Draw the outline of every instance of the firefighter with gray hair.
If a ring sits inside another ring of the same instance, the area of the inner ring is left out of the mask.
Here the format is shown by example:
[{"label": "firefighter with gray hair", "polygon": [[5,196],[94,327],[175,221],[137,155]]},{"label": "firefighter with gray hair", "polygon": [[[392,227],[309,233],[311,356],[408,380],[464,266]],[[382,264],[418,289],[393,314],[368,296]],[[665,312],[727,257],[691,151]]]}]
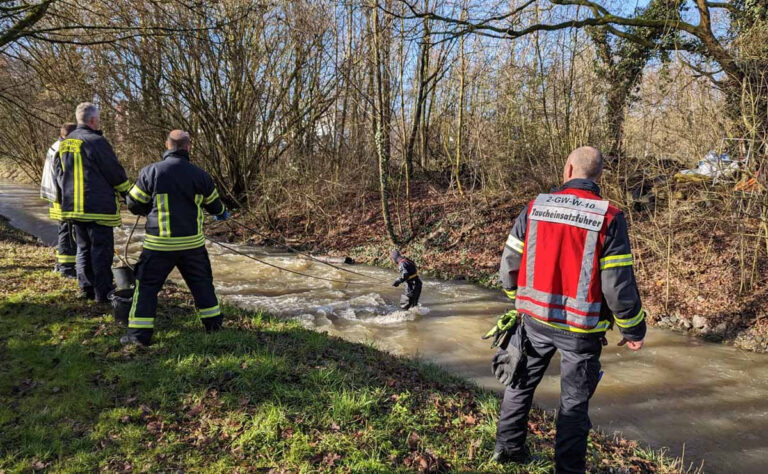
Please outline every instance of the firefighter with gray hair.
[{"label": "firefighter with gray hair", "polygon": [[498,379],[506,385],[497,427],[497,440],[493,460],[502,463],[525,463],[531,458],[526,446],[527,422],[535,391],[556,351],[561,353],[561,394],[556,423],[555,466],[557,473],[585,473],[587,441],[591,425],[588,413],[589,402],[602,375],[600,358],[606,331],[615,324],[623,336],[619,345],[636,351],[642,348],[646,332],[645,313],[642,307],[633,269],[633,260],[626,221],[622,212],[600,196],[599,181],[604,167],[601,152],[593,147],[580,147],[570,154],[564,167],[562,187],[548,194],[541,194],[527,205],[517,218],[507,238],[500,265],[500,277],[503,289],[516,308],[502,316],[486,337],[493,337],[500,347],[493,360],[493,370]]},{"label": "firefighter with gray hair", "polygon": [[114,240],[113,229],[122,224],[118,196],[125,195],[131,186],[124,169],[101,130],[100,113],[97,106],[88,101],[78,105],[75,111],[77,126],[59,145],[58,158],[54,163],[57,184],[61,192],[61,218],[72,222],[77,242],[76,269],[81,298],[108,304],[108,296],[113,288],[111,269],[114,255]]}]

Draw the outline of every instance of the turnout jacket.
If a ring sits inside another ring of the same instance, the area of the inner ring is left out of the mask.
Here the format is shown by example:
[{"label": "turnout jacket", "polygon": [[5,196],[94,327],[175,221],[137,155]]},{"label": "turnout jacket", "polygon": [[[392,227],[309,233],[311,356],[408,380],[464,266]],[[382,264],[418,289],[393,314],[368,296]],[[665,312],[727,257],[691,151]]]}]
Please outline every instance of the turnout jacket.
[{"label": "turnout jacket", "polygon": [[100,131],[96,131],[84,125],[80,125],[59,144],[58,159],[53,160],[57,182],[61,195],[61,219],[95,223],[115,227],[121,225],[121,219],[117,193],[125,194],[131,186],[124,169],[118,160],[112,148]]},{"label": "turnout jacket", "polygon": [[621,211],[600,198],[599,187],[592,181],[573,178],[552,194],[542,194],[521,212],[508,235],[500,266],[500,277],[503,289],[509,298],[513,300],[518,311],[546,325],[575,333],[604,333],[615,322],[626,339],[633,341],[643,340],[646,332],[645,313],[642,307],[633,270],[633,263],[626,221]]},{"label": "turnout jacket", "polygon": [[144,248],[152,250],[163,251],[189,250],[203,246],[205,242],[203,231],[203,208],[211,215],[221,215],[226,209],[219,197],[218,192],[210,175],[190,162],[188,152],[184,150],[170,150],[164,153],[162,161],[149,165],[141,170],[137,181],[128,193],[127,202],[132,213],[147,216]]},{"label": "turnout jacket", "polygon": [[60,138],[50,146],[47,152],[42,174],[40,189],[40,198],[49,202],[49,217],[56,220],[62,220],[61,216],[60,193],[56,177],[55,168],[55,160],[58,159],[58,153],[60,144],[63,139]]}]

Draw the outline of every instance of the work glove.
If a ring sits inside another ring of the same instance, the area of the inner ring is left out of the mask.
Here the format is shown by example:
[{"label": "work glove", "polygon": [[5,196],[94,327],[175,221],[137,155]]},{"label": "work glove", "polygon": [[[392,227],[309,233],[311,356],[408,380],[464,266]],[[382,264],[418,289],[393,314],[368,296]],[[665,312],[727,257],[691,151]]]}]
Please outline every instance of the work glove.
[{"label": "work glove", "polygon": [[398,287],[401,283],[402,285],[402,281],[398,279],[399,280],[397,280],[393,283],[393,287]]},{"label": "work glove", "polygon": [[494,356],[492,362],[492,370],[494,375],[500,383],[506,386],[515,386],[520,380],[522,372],[521,367],[524,360],[523,354],[520,351],[513,343],[505,350],[499,350]]},{"label": "work glove", "polygon": [[214,220],[219,221],[224,221],[228,219],[229,219],[230,215],[229,211],[225,209],[224,212],[218,215],[214,216]]},{"label": "work glove", "polygon": [[507,335],[511,335],[517,323],[518,317],[517,319],[518,314],[516,309],[511,309],[498,318],[495,325],[481,338],[484,339],[489,339],[493,337],[491,348],[499,346],[503,339],[505,339]]}]

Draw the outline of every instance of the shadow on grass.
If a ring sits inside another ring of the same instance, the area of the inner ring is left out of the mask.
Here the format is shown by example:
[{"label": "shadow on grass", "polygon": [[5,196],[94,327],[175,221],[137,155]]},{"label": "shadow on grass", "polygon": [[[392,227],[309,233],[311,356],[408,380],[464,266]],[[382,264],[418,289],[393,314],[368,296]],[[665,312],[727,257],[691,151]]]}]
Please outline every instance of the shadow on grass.
[{"label": "shadow on grass", "polygon": [[51,467],[95,468],[124,469],[120,462],[176,468],[198,466],[306,467],[312,466],[384,469],[426,466],[438,470],[461,466],[479,468],[477,455],[490,456],[493,440],[492,417],[497,406],[493,396],[431,367],[270,318],[229,308],[226,328],[216,334],[205,334],[188,307],[166,306],[157,324],[155,344],[148,348],[119,346],[118,339],[124,329],[113,324],[107,315],[82,317],[84,309],[50,302],[0,303],[0,361],[2,410],[0,416],[2,467],[38,460]]},{"label": "shadow on grass", "polygon": [[[40,467],[63,471],[204,468],[215,471],[246,469],[330,470],[341,469],[369,472],[389,472],[393,470],[503,472],[550,472],[552,421],[538,412],[533,414],[530,441],[543,460],[510,471],[487,461],[494,447],[497,398],[432,366],[386,354],[370,347],[304,329],[296,325],[228,307],[225,330],[206,335],[187,304],[164,306],[157,322],[155,344],[149,348],[119,346],[118,339],[124,330],[86,303],[62,304],[33,301],[0,304],[0,430],[0,468]],[[637,456],[631,443],[618,450],[597,433],[590,457],[597,471],[613,467],[602,460],[611,459],[647,472],[653,464]]]}]

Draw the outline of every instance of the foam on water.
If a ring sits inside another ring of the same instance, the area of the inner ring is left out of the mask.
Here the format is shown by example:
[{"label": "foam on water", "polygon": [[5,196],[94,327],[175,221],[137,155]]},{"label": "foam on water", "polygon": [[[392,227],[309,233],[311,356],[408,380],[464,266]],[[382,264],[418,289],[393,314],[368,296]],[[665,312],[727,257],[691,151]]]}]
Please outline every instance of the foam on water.
[{"label": "foam on water", "polygon": [[405,310],[399,310],[388,314],[370,317],[361,321],[365,324],[378,325],[382,326],[399,324],[415,320],[419,315],[417,311]]}]

